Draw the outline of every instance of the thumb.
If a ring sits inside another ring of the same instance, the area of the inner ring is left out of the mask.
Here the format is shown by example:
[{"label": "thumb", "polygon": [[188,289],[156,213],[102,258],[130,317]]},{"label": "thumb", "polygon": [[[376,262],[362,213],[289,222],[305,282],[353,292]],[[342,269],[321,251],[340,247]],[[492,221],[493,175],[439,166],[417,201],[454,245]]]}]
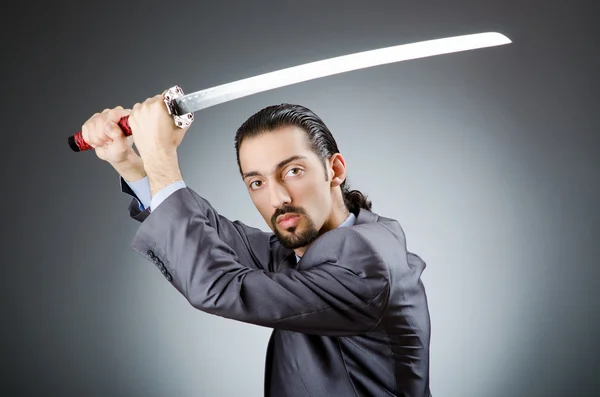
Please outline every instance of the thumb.
[{"label": "thumb", "polygon": [[116,122],[112,120],[108,120],[105,126],[106,135],[110,137],[110,138],[114,140],[124,138],[125,134],[124,133]]}]

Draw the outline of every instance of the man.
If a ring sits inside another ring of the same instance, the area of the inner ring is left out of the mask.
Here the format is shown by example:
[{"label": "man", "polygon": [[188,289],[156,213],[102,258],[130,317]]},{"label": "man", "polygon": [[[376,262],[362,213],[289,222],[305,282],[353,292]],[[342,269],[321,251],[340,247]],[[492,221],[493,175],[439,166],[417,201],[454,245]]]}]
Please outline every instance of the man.
[{"label": "man", "polygon": [[[95,147],[98,157],[109,162],[121,176],[123,191],[135,196],[130,205],[130,215],[142,223],[131,245],[134,250],[155,263],[166,278],[194,307],[205,312],[274,329],[268,347],[265,377],[265,395],[280,397],[307,396],[429,396],[429,359],[430,321],[425,290],[420,278],[426,264],[416,255],[407,251],[404,234],[398,222],[371,212],[371,204],[359,191],[350,191],[346,185],[346,165],[333,137],[321,119],[308,109],[295,105],[270,106],[250,117],[237,131],[235,145],[240,173],[251,199],[273,233],[267,233],[221,216],[207,201],[185,185],[178,164],[177,149],[187,130],[177,128],[168,114],[160,94],[128,110],[119,107],[93,116],[82,128],[84,139]],[[115,123],[127,113],[133,136],[126,138]],[[140,156],[132,149],[133,142]]]}]

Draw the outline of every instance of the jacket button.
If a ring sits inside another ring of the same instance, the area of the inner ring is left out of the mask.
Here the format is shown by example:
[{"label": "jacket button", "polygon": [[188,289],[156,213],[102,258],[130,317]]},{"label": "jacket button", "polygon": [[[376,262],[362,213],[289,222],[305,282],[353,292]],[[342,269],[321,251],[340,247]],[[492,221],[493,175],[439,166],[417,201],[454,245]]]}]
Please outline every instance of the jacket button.
[{"label": "jacket button", "polygon": [[168,272],[165,276],[168,281],[172,281],[172,277]]},{"label": "jacket button", "polygon": [[154,252],[152,250],[148,250],[147,252],[148,253],[146,254],[152,258],[156,257],[155,256]]}]

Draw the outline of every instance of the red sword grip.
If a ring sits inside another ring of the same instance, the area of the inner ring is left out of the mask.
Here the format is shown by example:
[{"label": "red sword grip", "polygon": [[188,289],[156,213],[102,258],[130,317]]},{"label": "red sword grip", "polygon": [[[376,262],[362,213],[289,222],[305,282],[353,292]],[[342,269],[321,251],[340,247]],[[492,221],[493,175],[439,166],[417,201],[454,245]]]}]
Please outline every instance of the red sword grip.
[{"label": "red sword grip", "polygon": [[[81,130],[75,134],[69,137],[68,140],[69,145],[73,151],[78,152],[93,149],[83,138]],[[117,123],[126,136],[130,136],[132,133],[131,129],[128,123],[129,116],[124,116]]]}]

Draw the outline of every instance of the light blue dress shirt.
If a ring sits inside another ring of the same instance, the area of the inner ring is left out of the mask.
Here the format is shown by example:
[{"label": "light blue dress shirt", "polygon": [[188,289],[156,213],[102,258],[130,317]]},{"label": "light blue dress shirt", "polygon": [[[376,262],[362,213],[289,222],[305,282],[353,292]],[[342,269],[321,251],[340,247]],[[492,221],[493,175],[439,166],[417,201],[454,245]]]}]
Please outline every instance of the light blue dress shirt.
[{"label": "light blue dress shirt", "polygon": [[149,206],[151,212],[157,208],[166,198],[176,191],[182,188],[186,188],[184,181],[177,181],[167,186],[161,190],[153,197],[151,195],[151,191],[148,178],[147,176],[142,179],[134,182],[126,182],[138,198],[140,202],[140,208],[142,211]]},{"label": "light blue dress shirt", "polygon": [[[139,200],[140,204],[140,210],[143,210],[149,206],[152,213],[163,201],[176,191],[182,188],[186,188],[184,181],[178,181],[171,184],[162,189],[153,198],[151,195],[151,191],[149,181],[147,177],[134,182],[127,182],[127,183]],[[352,226],[355,222],[356,218],[354,214],[352,213],[337,227],[345,227]],[[297,255],[296,256],[297,263],[302,258]]]}]

